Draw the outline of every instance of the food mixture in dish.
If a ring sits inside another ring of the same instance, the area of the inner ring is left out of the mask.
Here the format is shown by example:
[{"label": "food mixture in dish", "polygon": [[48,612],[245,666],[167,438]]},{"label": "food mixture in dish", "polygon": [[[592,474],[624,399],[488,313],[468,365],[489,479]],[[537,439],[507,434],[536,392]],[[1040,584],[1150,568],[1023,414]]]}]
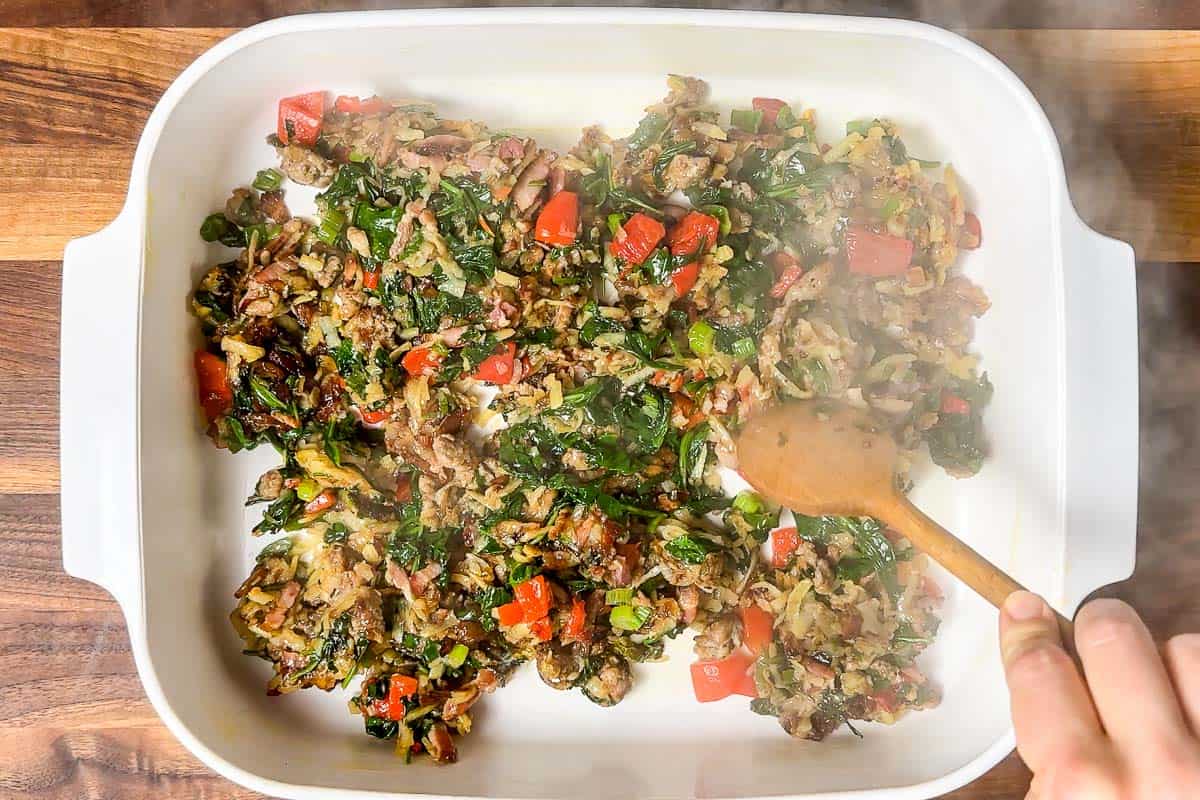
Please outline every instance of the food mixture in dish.
[{"label": "food mixture in dish", "polygon": [[[314,93],[281,100],[272,143],[280,158],[203,222],[202,237],[233,249],[199,281],[191,301],[206,343],[194,354],[201,399],[213,443],[234,452],[269,443],[283,462],[262,476],[249,502],[263,505],[253,534],[273,537],[238,590],[232,621],[250,653],[272,664],[271,694],[359,685],[349,704],[371,736],[394,741],[397,753],[453,762],[475,706],[529,660],[547,685],[611,707],[632,690],[632,663],[662,660],[664,641],[691,627],[697,632],[691,676],[698,701],[745,695],[752,711],[774,716],[792,736],[819,740],[852,719],[885,723],[938,702],[938,692],[914,661],[935,635],[940,592],[905,539],[868,518],[793,518],[746,490],[730,497],[721,481],[736,466],[731,437],[756,410],[795,398],[831,398],[870,410],[910,458],[923,448],[953,476],[972,475],[985,455],[980,418],[992,390],[967,348],[986,295],[958,271],[958,251],[980,245],[980,222],[967,210],[953,169],[912,157],[893,123],[876,118],[851,122],[839,142],[818,142],[813,111],[764,97],[724,118],[706,105],[703,81],[672,75],[667,96],[622,140],[593,128],[566,154],[474,122],[442,119],[428,106]],[[294,218],[285,203],[285,181],[318,187],[316,220]]]}]

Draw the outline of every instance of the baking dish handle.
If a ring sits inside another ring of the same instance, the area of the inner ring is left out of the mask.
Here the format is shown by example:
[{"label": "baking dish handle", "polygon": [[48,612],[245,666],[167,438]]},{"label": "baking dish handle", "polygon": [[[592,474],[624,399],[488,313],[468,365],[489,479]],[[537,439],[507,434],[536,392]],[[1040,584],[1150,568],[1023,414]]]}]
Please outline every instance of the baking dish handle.
[{"label": "baking dish handle", "polygon": [[1135,564],[1138,484],[1138,375],[1139,362],[1134,251],[1129,244],[1097,233],[1082,222],[1071,208],[1067,211],[1064,237],[1065,363],[1065,506],[1066,532],[1063,591],[1064,611],[1072,612],[1088,594],[1101,586],[1128,578]]},{"label": "baking dish handle", "polygon": [[134,215],[126,209],[107,227],[97,233],[71,241],[65,249],[63,267],[60,400],[61,495],[63,565],[69,574],[99,584],[115,597],[128,617],[140,596],[139,563],[140,558],[138,478],[137,377],[140,285],[140,246]]}]

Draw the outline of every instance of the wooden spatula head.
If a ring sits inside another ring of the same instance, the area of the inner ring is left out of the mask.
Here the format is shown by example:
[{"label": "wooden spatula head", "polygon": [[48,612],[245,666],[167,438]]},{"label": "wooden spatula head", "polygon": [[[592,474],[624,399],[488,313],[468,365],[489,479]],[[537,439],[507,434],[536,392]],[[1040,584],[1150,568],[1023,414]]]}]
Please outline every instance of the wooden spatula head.
[{"label": "wooden spatula head", "polygon": [[752,418],[743,429],[737,441],[739,473],[758,490],[795,511],[807,515],[871,515],[895,495],[894,483],[897,449],[891,437],[877,428],[867,414],[849,407],[813,401],[801,401],[780,404]]},{"label": "wooden spatula head", "polygon": [[[836,515],[876,517],[903,534],[920,549],[997,607],[1013,592],[1023,587],[917,508],[895,487],[896,444],[885,431],[878,430],[865,412],[815,401],[780,404],[749,420],[737,440],[739,471],[759,492],[794,511],[810,516]],[[1073,637],[1071,621],[1056,615],[1064,641],[1070,647]]]}]

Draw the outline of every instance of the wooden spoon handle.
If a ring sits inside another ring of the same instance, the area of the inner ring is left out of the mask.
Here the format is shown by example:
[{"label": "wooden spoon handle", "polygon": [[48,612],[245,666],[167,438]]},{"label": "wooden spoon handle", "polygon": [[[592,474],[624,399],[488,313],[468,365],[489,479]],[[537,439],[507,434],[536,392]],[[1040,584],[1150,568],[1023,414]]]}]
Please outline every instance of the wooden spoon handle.
[{"label": "wooden spoon handle", "polygon": [[[1020,584],[921,511],[902,495],[895,495],[887,506],[875,514],[905,535],[917,549],[925,553],[999,609],[1010,594],[1025,588]],[[1063,642],[1069,652],[1074,652],[1073,623],[1055,610],[1055,616]]]}]

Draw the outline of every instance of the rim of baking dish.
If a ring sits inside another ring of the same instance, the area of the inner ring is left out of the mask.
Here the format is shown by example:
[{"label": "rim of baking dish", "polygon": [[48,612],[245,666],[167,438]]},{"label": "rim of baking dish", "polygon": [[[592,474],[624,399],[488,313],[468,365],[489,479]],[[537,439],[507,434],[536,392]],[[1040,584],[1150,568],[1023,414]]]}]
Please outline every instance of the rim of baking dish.
[{"label": "rim of baking dish", "polygon": [[[149,165],[167,119],[192,86],[217,64],[246,47],[274,37],[293,33],[387,25],[419,27],[462,24],[611,24],[724,26],[752,30],[773,29],[833,31],[918,39],[934,44],[973,61],[1006,87],[1023,108],[1046,150],[1052,189],[1050,224],[1053,240],[1061,240],[1064,209],[1077,218],[1067,190],[1065,170],[1058,141],[1043,109],[1025,84],[996,56],[959,34],[925,23],[884,18],[758,11],[646,8],[508,8],[387,10],[301,14],[266,21],[234,33],[200,55],[167,88],[146,123],[133,160],[128,196],[121,214],[144,236]],[[374,790],[294,784],[266,778],[235,765],[208,748],[173,711],[162,690],[147,644],[143,580],[138,582],[134,609],[125,609],[126,616],[136,618],[137,626],[129,626],[133,653],[147,695],[170,731],[207,765],[226,778],[264,794],[311,800],[337,794],[358,799],[415,796]],[[938,778],[909,785],[793,795],[804,800],[923,800],[957,789],[987,772],[1015,748],[1015,735],[1011,727],[988,748],[962,766]],[[139,552],[141,548],[140,396],[136,401],[138,500],[137,516]],[[1061,252],[1052,255],[1059,268],[1054,270],[1057,296],[1062,297]],[[1060,524],[1065,523],[1064,503],[1059,503]],[[1062,330],[1062,303],[1058,303],[1058,325]],[[140,320],[136,364],[140,366]],[[453,800],[485,800],[455,795]],[[139,263],[139,308],[142,267]]]}]

